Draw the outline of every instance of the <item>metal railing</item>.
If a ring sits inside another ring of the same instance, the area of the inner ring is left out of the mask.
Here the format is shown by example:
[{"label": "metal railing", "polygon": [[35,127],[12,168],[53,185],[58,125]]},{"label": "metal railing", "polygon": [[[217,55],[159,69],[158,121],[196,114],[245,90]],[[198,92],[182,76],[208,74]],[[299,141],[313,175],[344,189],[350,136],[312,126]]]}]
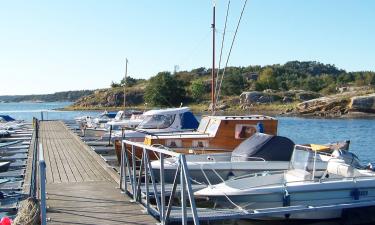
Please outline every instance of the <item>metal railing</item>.
[{"label": "metal railing", "polygon": [[40,199],[41,215],[41,225],[45,225],[47,221],[46,214],[46,164],[44,158],[43,148],[41,142],[39,145],[39,178],[40,190],[39,195]]},{"label": "metal railing", "polygon": [[[159,217],[161,224],[168,224],[172,208],[175,203],[175,197],[177,190],[177,184],[179,184],[180,190],[181,223],[185,225],[188,221],[187,210],[188,206],[186,201],[189,200],[191,212],[191,217],[195,225],[199,225],[199,221],[188,168],[187,165],[185,155],[164,149],[145,145],[141,143],[133,142],[127,140],[123,140],[122,144],[120,174],[120,188],[123,192],[128,194],[133,197],[133,200],[142,203],[146,208],[147,212]],[[170,192],[168,202],[166,201],[167,199],[166,186],[164,178],[164,160],[166,156],[169,157],[176,157],[178,165],[174,177],[174,181]],[[158,182],[151,165],[150,156],[156,156],[159,158],[160,166],[159,172],[160,174]],[[151,205],[150,200],[152,196],[155,199],[156,205]],[[136,161],[136,154],[142,154],[140,161]],[[141,188],[143,185],[145,189],[145,194],[142,196]],[[127,152],[127,147],[132,150],[128,151]],[[152,189],[150,193],[150,185]]]},{"label": "metal railing", "polygon": [[[41,225],[45,225],[47,221],[46,214],[46,164],[44,158],[43,147],[41,143],[39,143],[39,120],[33,117],[34,131],[34,137],[33,149],[32,168],[30,185],[29,194],[30,197],[40,200]],[[37,173],[39,168],[39,174]]]},{"label": "metal railing", "polygon": [[37,167],[38,153],[39,133],[39,121],[38,119],[34,117],[33,120],[34,132],[33,134],[34,138],[33,147],[32,166],[30,187],[29,192],[29,196],[36,198],[37,190]]}]

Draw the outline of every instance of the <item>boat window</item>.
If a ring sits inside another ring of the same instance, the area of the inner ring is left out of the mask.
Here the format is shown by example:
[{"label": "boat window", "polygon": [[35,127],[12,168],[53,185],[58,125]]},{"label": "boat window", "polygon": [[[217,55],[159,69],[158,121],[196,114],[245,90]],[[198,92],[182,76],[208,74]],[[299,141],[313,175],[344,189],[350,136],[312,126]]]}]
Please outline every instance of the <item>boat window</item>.
[{"label": "boat window", "polygon": [[204,133],[210,120],[209,119],[208,117],[202,117],[198,128],[197,131],[200,132]]},{"label": "boat window", "polygon": [[182,140],[174,139],[167,139],[166,142],[166,146],[171,148],[182,147]]},{"label": "boat window", "polygon": [[120,111],[116,114],[115,119],[116,120],[120,120],[122,118],[123,112],[124,111]]},{"label": "boat window", "polygon": [[314,158],[314,153],[306,150],[299,150],[295,149],[291,160],[291,166],[290,164],[291,169],[299,169],[304,170],[310,172],[312,172],[313,168]]},{"label": "boat window", "polygon": [[209,147],[209,143],[208,140],[193,140],[192,143],[192,147],[199,148],[205,148]]},{"label": "boat window", "polygon": [[220,121],[216,120],[210,120],[210,121],[207,128],[207,133],[212,136],[215,136],[219,126],[220,125]]},{"label": "boat window", "polygon": [[238,139],[246,139],[250,137],[256,133],[257,131],[256,126],[254,125],[241,124],[237,124],[235,128],[235,138]]},{"label": "boat window", "polygon": [[169,127],[173,124],[175,117],[174,113],[173,115],[151,115],[145,116],[144,120],[139,124],[137,128],[142,129],[164,129]]}]

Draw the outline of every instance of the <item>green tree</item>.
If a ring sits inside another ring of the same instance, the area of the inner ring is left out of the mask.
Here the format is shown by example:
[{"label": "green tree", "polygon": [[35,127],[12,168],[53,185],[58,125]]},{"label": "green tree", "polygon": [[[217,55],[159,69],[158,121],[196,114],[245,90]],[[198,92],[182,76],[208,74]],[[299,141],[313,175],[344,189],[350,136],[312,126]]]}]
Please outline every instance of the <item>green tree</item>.
[{"label": "green tree", "polygon": [[120,84],[113,81],[112,80],[111,85],[112,88],[118,87],[122,86]]},{"label": "green tree", "polygon": [[129,76],[126,77],[126,82],[124,77],[119,84],[122,86],[126,85],[127,87],[131,87],[135,85],[140,79],[136,79]]},{"label": "green tree", "polygon": [[204,83],[202,80],[194,80],[190,86],[191,97],[196,101],[198,102],[201,101],[206,91]]},{"label": "green tree", "polygon": [[274,72],[272,68],[264,68],[266,69],[262,70],[259,76],[259,78],[256,85],[257,90],[262,91],[260,90],[269,89],[274,89],[274,90],[278,89],[278,85]]},{"label": "green tree", "polygon": [[365,78],[365,83],[369,85],[375,85],[375,73],[371,72],[366,72],[364,76]]},{"label": "green tree", "polygon": [[185,91],[183,86],[180,81],[179,81],[173,76],[172,76],[170,72],[160,72],[155,76],[150,79],[146,88],[144,97],[147,103],[156,106],[176,106],[180,104],[184,100],[185,96]]},{"label": "green tree", "polygon": [[229,75],[225,75],[222,85],[222,93],[225,95],[237,95],[241,94],[245,87],[246,82],[243,76],[239,74],[227,74]]}]

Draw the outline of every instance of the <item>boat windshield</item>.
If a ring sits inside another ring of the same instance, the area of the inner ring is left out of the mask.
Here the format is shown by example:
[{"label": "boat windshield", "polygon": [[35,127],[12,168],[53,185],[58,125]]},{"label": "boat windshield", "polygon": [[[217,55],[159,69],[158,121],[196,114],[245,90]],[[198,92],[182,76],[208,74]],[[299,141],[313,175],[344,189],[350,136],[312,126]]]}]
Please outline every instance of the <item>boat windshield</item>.
[{"label": "boat windshield", "polygon": [[314,168],[314,152],[306,150],[300,149],[295,148],[294,150],[290,164],[290,169],[298,169],[303,170],[311,173]]},{"label": "boat windshield", "polygon": [[145,116],[143,121],[139,124],[137,128],[140,129],[164,129],[170,127],[174,121],[175,117],[174,113],[173,115],[151,115]]},{"label": "boat windshield", "polygon": [[206,130],[207,126],[209,122],[210,121],[208,117],[202,117],[202,118],[197,129],[198,132],[204,133]]}]

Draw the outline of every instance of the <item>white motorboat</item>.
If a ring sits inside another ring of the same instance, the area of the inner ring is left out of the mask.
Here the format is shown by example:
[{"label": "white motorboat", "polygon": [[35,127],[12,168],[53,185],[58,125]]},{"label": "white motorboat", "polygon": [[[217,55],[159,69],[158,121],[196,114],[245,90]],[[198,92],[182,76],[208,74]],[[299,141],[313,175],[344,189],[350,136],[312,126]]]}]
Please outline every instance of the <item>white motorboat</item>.
[{"label": "white motorboat", "polygon": [[126,117],[118,119],[114,118],[116,119],[109,121],[106,125],[107,127],[112,126],[112,129],[116,130],[120,130],[124,128],[135,128],[143,121],[144,117],[143,112],[133,111],[130,117],[131,118],[126,118]]},{"label": "white motorboat", "polygon": [[110,112],[104,111],[104,112],[95,118],[89,117],[86,120],[86,125],[85,123],[86,128],[104,128],[105,124],[110,121],[110,120],[115,118],[118,114],[120,112],[116,113]]},{"label": "white motorboat", "polygon": [[[84,130],[84,136],[93,137],[101,137],[105,136],[105,133],[109,133],[111,130],[114,131],[120,131],[123,129],[133,129],[137,127],[143,120],[144,117],[142,112],[138,111],[132,111],[126,112],[122,111],[118,111],[114,119],[112,119],[105,123],[104,122],[100,123],[97,120],[97,118],[93,120],[93,122],[91,126],[92,127],[86,128]],[[97,124],[102,124],[99,126],[95,124]]]},{"label": "white motorboat", "polygon": [[[254,135],[244,141],[231,152],[208,154],[192,154],[186,155],[187,164],[191,180],[196,183],[215,184],[225,181],[234,176],[240,176],[246,174],[267,171],[287,170],[289,166],[289,162],[294,148],[294,142],[285,137],[277,136],[261,133],[255,133]],[[178,159],[175,157],[164,159],[164,164],[165,182],[172,183],[174,178],[175,173],[178,166]],[[150,162],[157,180],[159,178],[160,162],[159,160]]]},{"label": "white motorboat", "polygon": [[[103,137],[107,139],[110,134],[111,136],[111,141],[115,143],[116,147],[116,153],[120,162],[121,156],[121,144],[120,142],[123,138],[131,141],[138,142],[144,142],[145,136],[149,134],[174,133],[172,132],[192,131],[198,128],[199,123],[191,111],[189,107],[181,107],[179,108],[173,108],[153,110],[148,111],[143,114],[144,118],[142,122],[137,126],[135,130],[114,131],[112,134],[108,133]],[[140,157],[141,151],[139,156],[137,153],[137,157]]]},{"label": "white motorboat", "polygon": [[[337,218],[341,216],[342,208],[338,207],[331,207],[341,204],[348,206],[363,201],[375,201],[375,173],[371,170],[361,166],[357,158],[354,154],[347,151],[337,150],[330,154],[324,154],[310,147],[297,145],[294,151],[290,165],[290,169],[284,172],[268,173],[264,173],[256,175],[249,175],[232,179],[219,184],[210,186],[194,193],[196,197],[206,197],[215,202],[217,206],[227,208],[232,206],[253,212],[258,210],[275,209],[292,206],[295,207],[314,208],[314,210],[293,213],[277,214],[273,216],[259,219],[281,219],[285,218],[296,219],[324,219]],[[317,211],[317,208],[323,209],[325,205],[332,208]]]}]

